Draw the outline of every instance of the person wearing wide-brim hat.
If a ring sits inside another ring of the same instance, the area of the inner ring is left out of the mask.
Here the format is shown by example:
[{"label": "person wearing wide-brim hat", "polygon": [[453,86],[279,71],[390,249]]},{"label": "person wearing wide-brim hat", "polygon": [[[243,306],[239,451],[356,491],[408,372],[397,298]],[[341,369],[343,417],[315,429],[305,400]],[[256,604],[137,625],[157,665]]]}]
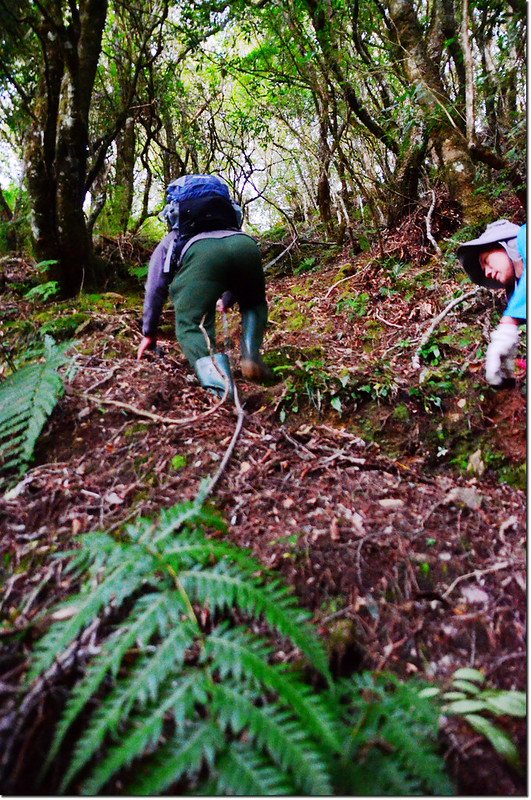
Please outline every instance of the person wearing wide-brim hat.
[{"label": "person wearing wide-brim hat", "polygon": [[509,299],[507,307],[497,328],[493,331],[487,351],[485,364],[486,378],[491,385],[501,387],[513,378],[514,364],[520,333],[520,325],[526,322],[526,225],[519,226],[503,219],[489,224],[484,232],[477,238],[462,244],[457,251],[458,259],[469,276],[478,285],[494,289],[505,289]]}]

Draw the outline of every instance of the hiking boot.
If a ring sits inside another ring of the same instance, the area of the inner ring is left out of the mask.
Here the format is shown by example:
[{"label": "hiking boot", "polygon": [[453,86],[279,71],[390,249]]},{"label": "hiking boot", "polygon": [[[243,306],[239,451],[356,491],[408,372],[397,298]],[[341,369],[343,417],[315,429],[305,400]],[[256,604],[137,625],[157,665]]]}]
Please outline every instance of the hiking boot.
[{"label": "hiking boot", "polygon": [[195,372],[202,387],[214,393],[220,397],[224,396],[228,384],[228,392],[227,397],[232,400],[234,396],[234,383],[229,358],[226,354],[220,353],[203,357],[197,360],[194,365]]},{"label": "hiking boot", "polygon": [[265,304],[242,312],[241,367],[242,375],[248,380],[258,382],[271,380],[275,377],[272,372],[263,361],[260,352],[267,320],[267,308]]}]

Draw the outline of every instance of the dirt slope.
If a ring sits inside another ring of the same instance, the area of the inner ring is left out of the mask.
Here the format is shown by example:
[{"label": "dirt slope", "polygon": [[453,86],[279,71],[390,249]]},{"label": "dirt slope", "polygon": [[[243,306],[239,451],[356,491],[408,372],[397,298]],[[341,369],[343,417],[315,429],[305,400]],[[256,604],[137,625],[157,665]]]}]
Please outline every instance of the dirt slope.
[{"label": "dirt slope", "polygon": [[[246,416],[242,435],[212,499],[229,521],[231,539],[253,550],[263,563],[279,569],[311,610],[330,646],[335,670],[341,675],[364,666],[445,681],[460,665],[481,668],[495,687],[525,688],[525,495],[521,488],[525,450],[525,400],[521,375],[514,388],[495,393],[482,382],[482,350],[498,301],[484,292],[448,315],[422,349],[419,370],[411,362],[429,324],[460,287],[452,274],[435,283],[430,263],[408,275],[396,261],[383,267],[362,258],[270,281],[271,321],[266,343],[270,362],[284,379],[272,387],[256,387],[237,379]],[[138,363],[134,359],[139,308],[114,295],[107,310],[89,309],[78,342],[80,370],[40,441],[35,468],[0,503],[5,575],[0,676],[5,724],[12,723],[18,682],[24,673],[29,647],[42,627],[46,609],[69,591],[69,580],[51,554],[72,545],[78,533],[96,528],[117,529],[124,521],[196,495],[200,480],[215,471],[233,434],[236,412],[199,389],[171,336],[172,312],[164,312],[165,356]],[[453,719],[446,729],[448,755],[463,794],[521,794],[523,782],[465,725]],[[23,788],[26,759],[51,722],[46,715],[28,727],[13,767]],[[110,400],[184,422],[175,426],[145,418],[128,408],[104,404]],[[233,363],[237,366],[237,312],[230,321]],[[523,727],[502,720],[524,748]]]}]

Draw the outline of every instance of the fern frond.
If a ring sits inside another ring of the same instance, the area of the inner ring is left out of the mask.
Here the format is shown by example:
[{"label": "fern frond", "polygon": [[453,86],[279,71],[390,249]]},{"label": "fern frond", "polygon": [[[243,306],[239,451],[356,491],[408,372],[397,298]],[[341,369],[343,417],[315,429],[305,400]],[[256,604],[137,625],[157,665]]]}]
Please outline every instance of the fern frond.
[{"label": "fern frond", "polygon": [[293,710],[314,737],[332,752],[340,752],[341,746],[337,726],[334,722],[329,706],[292,672],[280,665],[269,665],[265,657],[266,651],[262,641],[250,636],[242,629],[231,630],[219,628],[209,635],[205,642],[205,656],[211,658],[213,668],[219,671],[221,679],[229,675],[237,679],[243,676],[254,682],[258,682],[277,693],[280,699]]},{"label": "fern frond", "polygon": [[382,728],[382,737],[393,746],[397,755],[410,775],[419,782],[423,789],[434,795],[451,795],[453,791],[452,786],[444,769],[443,763],[435,751],[437,731],[435,727],[430,732],[423,726],[416,724],[414,708],[412,708],[406,720],[406,714],[401,715],[402,719],[398,718],[389,718]]},{"label": "fern frond", "polygon": [[75,607],[77,612],[72,618],[55,624],[40,641],[35,648],[31,668],[28,675],[29,682],[48,669],[56,658],[60,654],[74,641],[81,631],[91,623],[101,611],[113,601],[117,606],[140,587],[146,578],[146,563],[133,563],[127,561],[119,566],[105,579],[98,585],[94,587],[90,586],[62,607],[69,605]]},{"label": "fern frond", "polygon": [[[128,650],[136,643],[142,647],[149,641],[156,630],[163,632],[170,619],[175,618],[168,608],[170,599],[167,595],[150,594],[140,597],[127,620],[103,645],[97,659],[89,665],[83,677],[73,688],[56,731],[52,745],[46,761],[45,768],[49,765],[57,753],[69,728],[89,701],[96,693],[108,674],[115,677]],[[181,609],[180,598],[177,605]]]},{"label": "fern frond", "polygon": [[[159,522],[143,518],[130,525],[119,541],[101,531],[83,536],[69,566],[77,576],[87,575],[81,591],[61,607],[69,609],[69,618],[56,622],[36,647],[31,678],[43,672],[98,618],[104,621],[99,633],[105,637],[98,652],[92,653],[86,671],[72,691],[46,763],[56,759],[74,723],[86,715],[83,732],[78,737],[61,785],[61,792],[83,777],[82,793],[95,794],[107,786],[114,791],[113,779],[133,764],[135,776],[133,792],[156,794],[186,779],[185,788],[213,788],[212,794],[261,795],[292,794],[297,790],[313,795],[370,792],[381,786],[384,794],[418,794],[423,789],[446,791],[443,763],[434,750],[438,709],[419,699],[417,687],[389,676],[366,676],[318,691],[286,664],[273,663],[272,638],[258,638],[234,622],[240,611],[253,622],[266,620],[270,634],[281,634],[330,680],[323,646],[291,593],[276,580],[269,580],[252,556],[229,544],[208,539],[199,524],[217,525],[220,519],[194,501],[166,511]],[[214,631],[209,628],[212,618],[222,619]],[[106,632],[106,618],[114,620],[111,632]]]},{"label": "fern frond", "polygon": [[47,420],[64,390],[64,381],[58,370],[71,360],[65,354],[65,350],[73,344],[69,342],[58,348],[51,337],[45,336],[44,355],[39,361],[27,364],[8,376],[0,387],[0,473],[17,469],[21,475],[27,468],[31,460],[36,442]]},{"label": "fern frond", "polygon": [[419,780],[414,778],[391,753],[385,753],[375,741],[369,752],[365,752],[353,765],[347,765],[341,786],[345,783],[348,788],[343,789],[360,797],[367,796],[385,797],[387,796],[400,797],[423,796],[423,791]]},{"label": "fern frond", "polygon": [[223,729],[231,728],[238,735],[244,729],[262,747],[267,750],[275,763],[285,770],[289,769],[296,787],[309,796],[333,794],[329,773],[329,766],[324,756],[310,739],[302,725],[294,719],[292,715],[269,702],[259,707],[239,689],[230,687],[223,683],[214,685],[212,689],[213,702],[211,711],[216,714]]},{"label": "fern frond", "polygon": [[271,582],[264,586],[249,574],[239,572],[223,565],[218,565],[214,569],[197,571],[182,571],[179,579],[189,595],[197,602],[208,605],[212,610],[222,610],[236,606],[241,610],[254,615],[259,614],[263,615],[271,627],[282,635],[289,638],[302,652],[313,666],[331,682],[326,652],[322,644],[308,624],[309,614],[298,605],[295,597],[279,581]]},{"label": "fern frond", "polygon": [[62,786],[68,786],[72,779],[91,759],[103,743],[107,734],[115,734],[119,727],[127,721],[132,710],[136,706],[140,709],[150,701],[154,703],[157,699],[161,688],[168,676],[179,672],[186,650],[193,642],[193,634],[189,625],[180,627],[173,631],[155,648],[154,652],[141,657],[125,681],[120,682],[94,713],[78,742]]},{"label": "fern frond", "polygon": [[[102,760],[97,763],[89,778],[83,783],[82,794],[87,795],[96,795],[115,773],[124,767],[130,765],[134,759],[143,754],[148,747],[157,743],[161,735],[165,716],[169,713],[181,724],[188,715],[195,699],[195,685],[202,682],[205,678],[200,672],[195,671],[182,677],[177,686],[173,686],[165,697],[160,698],[157,702],[132,725],[132,729],[121,737],[120,743],[110,748]],[[73,776],[70,769],[61,786],[61,792],[67,786]]]},{"label": "fern frond", "polygon": [[259,796],[282,796],[295,794],[294,789],[287,778],[262,756],[247,745],[241,744],[234,744],[220,760],[217,766],[218,777],[216,795]]},{"label": "fern frond", "polygon": [[169,743],[161,748],[153,759],[145,766],[140,776],[127,786],[128,793],[133,796],[153,796],[159,795],[184,775],[191,777],[199,771],[204,762],[212,769],[217,752],[225,746],[225,740],[218,726],[208,720],[197,723],[185,724],[182,730],[178,732]]},{"label": "fern frond", "polygon": [[195,500],[182,503],[169,509],[162,510],[157,524],[154,525],[153,520],[142,518],[131,525],[126,526],[126,531],[132,541],[141,543],[148,540],[151,545],[158,545],[159,549],[165,545],[170,538],[174,541],[173,534],[184,526],[192,523],[196,526],[206,524],[221,531],[226,531],[226,524],[218,514],[205,512],[197,498]]},{"label": "fern frond", "polygon": [[349,724],[354,726],[349,739],[345,744],[345,760],[357,762],[352,771],[356,785],[356,792],[365,793],[365,780],[370,782],[374,763],[380,765],[375,794],[431,793],[444,796],[453,794],[453,786],[445,770],[443,761],[437,751],[437,740],[439,709],[430,700],[419,695],[421,685],[415,681],[404,683],[395,675],[384,673],[376,677],[367,672],[341,684],[341,695],[344,691],[345,706],[355,713],[349,719]]}]

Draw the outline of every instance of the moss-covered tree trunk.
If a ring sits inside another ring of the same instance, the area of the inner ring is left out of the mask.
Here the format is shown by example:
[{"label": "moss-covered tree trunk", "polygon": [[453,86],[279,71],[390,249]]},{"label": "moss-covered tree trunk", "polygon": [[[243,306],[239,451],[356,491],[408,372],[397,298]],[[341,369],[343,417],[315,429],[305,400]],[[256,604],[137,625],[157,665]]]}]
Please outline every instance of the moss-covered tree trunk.
[{"label": "moss-covered tree trunk", "polygon": [[117,157],[116,162],[116,184],[113,191],[113,203],[117,229],[123,234],[127,231],[132,209],[134,188],[135,145],[136,145],[135,122],[134,117],[128,117],[123,129],[117,137],[116,142]]},{"label": "moss-covered tree trunk", "polygon": [[74,295],[84,283],[92,282],[96,275],[91,239],[83,209],[86,192],[87,158],[89,143],[89,113],[107,9],[107,0],[80,0],[77,4],[70,2],[68,20],[64,18],[60,2],[49,2],[43,15],[39,36],[43,51],[44,75],[38,89],[33,109],[33,119],[28,133],[26,150],[27,182],[32,214],[32,230],[36,254],[39,259],[52,259],[58,262],[50,268],[49,278],[58,281],[63,295]]},{"label": "moss-covered tree trunk", "polygon": [[408,80],[415,89],[415,95],[418,106],[423,112],[430,137],[441,161],[442,168],[441,175],[449,189],[450,196],[461,205],[464,222],[469,224],[479,222],[491,212],[490,207],[475,190],[476,170],[470,154],[466,136],[461,120],[454,115],[451,101],[441,79],[438,64],[430,58],[425,38],[413,5],[409,0],[388,0],[387,4],[390,17],[390,30],[401,51],[403,69]]}]

